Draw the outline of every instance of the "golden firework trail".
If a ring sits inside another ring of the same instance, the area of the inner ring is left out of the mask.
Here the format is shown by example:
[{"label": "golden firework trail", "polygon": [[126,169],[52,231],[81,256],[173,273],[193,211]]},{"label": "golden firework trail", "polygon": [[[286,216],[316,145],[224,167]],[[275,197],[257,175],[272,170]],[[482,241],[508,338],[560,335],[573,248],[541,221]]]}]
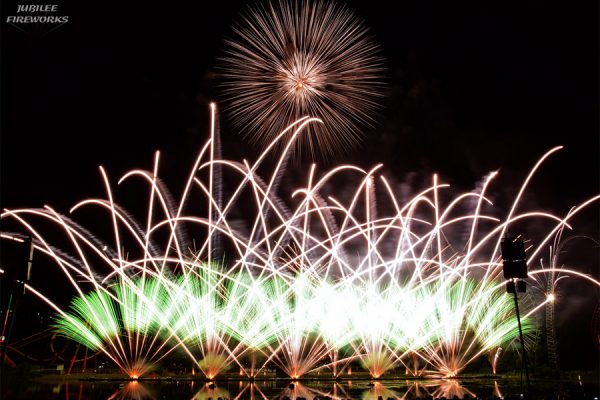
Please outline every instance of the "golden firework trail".
[{"label": "golden firework trail", "polygon": [[[147,184],[148,196],[139,202],[148,205],[140,223],[117,202],[117,193],[106,170],[100,169],[107,196],[78,202],[68,217],[47,206],[40,209],[5,209],[1,215],[3,226],[13,225],[18,233],[3,231],[1,239],[18,242],[31,235],[36,252],[51,258],[56,266],[56,277],[72,290],[72,302],[66,308],[29,282],[25,287],[56,311],[55,329],[61,334],[104,355],[131,377],[143,376],[175,353],[183,354],[210,379],[232,367],[251,377],[273,364],[293,378],[326,368],[339,375],[351,362],[359,362],[376,378],[398,367],[417,375],[455,376],[474,361],[509,345],[518,333],[510,296],[506,294],[498,245],[508,229],[523,229],[529,223],[545,222],[548,229],[542,237],[528,240],[528,261],[533,261],[568,229],[572,219],[600,197],[592,197],[561,216],[525,208],[519,201],[542,162],[561,148],[551,149],[532,167],[507,214],[497,209],[485,195],[497,174],[490,174],[481,188],[471,192],[455,193],[435,175],[430,187],[401,202],[392,183],[379,173],[381,165],[366,171],[354,165],[342,165],[321,173],[315,164],[307,172],[307,184],[292,192],[291,198],[281,198],[274,184],[295,141],[321,120],[304,117],[285,127],[254,162],[226,160],[215,156],[216,128],[216,106],[212,103],[210,138],[200,151],[177,202],[158,178],[160,156],[157,152],[151,171],[133,170],[117,181],[122,184],[136,178]],[[112,227],[112,235],[106,240],[75,223],[75,215],[83,208],[96,210]],[[600,283],[588,275],[552,264],[529,270],[532,278],[564,276],[578,277],[596,286]],[[553,299],[530,293],[523,303],[525,333],[535,330],[534,315]],[[218,168],[233,185],[221,200],[214,197],[222,183],[213,176]],[[270,175],[264,179],[257,174],[270,154],[277,157]],[[195,215],[191,210],[200,195],[205,201],[206,216]],[[351,177],[355,187],[341,188],[331,184],[339,176]],[[240,227],[239,210],[246,214],[247,227]]]}]

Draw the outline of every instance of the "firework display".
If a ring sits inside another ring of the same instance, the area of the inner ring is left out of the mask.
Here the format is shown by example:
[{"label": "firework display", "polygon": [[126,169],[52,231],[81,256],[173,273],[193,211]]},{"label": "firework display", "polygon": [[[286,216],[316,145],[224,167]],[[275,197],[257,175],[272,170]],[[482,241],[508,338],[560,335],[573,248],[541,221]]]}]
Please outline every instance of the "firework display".
[{"label": "firework display", "polygon": [[[107,242],[51,208],[4,210],[1,219],[16,222],[32,237],[36,252],[51,257],[73,291],[73,302],[65,308],[29,283],[24,286],[56,311],[54,326],[58,333],[104,355],[131,377],[143,376],[173,355],[184,356],[210,379],[234,367],[250,378],[273,365],[294,379],[315,371],[330,370],[335,377],[359,362],[375,379],[398,367],[416,376],[455,376],[473,361],[493,355],[493,369],[500,353],[518,334],[511,296],[506,294],[498,245],[508,229],[530,221],[548,221],[550,228],[536,243],[528,242],[527,256],[531,261],[569,226],[571,219],[600,196],[589,199],[562,217],[539,211],[516,212],[530,179],[545,159],[560,148],[551,149],[532,168],[508,213],[500,217],[485,194],[496,173],[489,175],[477,191],[455,194],[434,175],[432,186],[406,200],[398,198],[392,184],[374,168],[368,171],[348,164],[320,173],[315,165],[307,172],[307,184],[283,198],[274,188],[287,153],[310,126],[321,122],[314,118],[302,118],[285,128],[254,163],[231,161],[214,157],[216,107],[213,103],[210,139],[202,148],[178,203],[158,177],[159,153],[152,171],[134,170],[122,177],[119,182],[140,179],[148,186],[146,221],[139,222],[119,204],[108,174],[101,168],[107,198],[84,200],[72,208],[72,215],[84,208],[97,208],[112,223],[112,240]],[[532,291],[521,303],[525,334],[535,329],[534,315],[552,299]],[[340,176],[350,177],[356,186],[339,198],[329,184]],[[531,268],[529,277],[540,282],[557,275],[556,266]],[[271,152],[279,159],[265,180],[257,172]],[[214,196],[224,183],[214,177],[217,170],[237,185],[228,188],[228,196]],[[198,205],[198,195],[205,199],[202,216],[192,213],[191,199]],[[597,281],[574,270],[560,269],[560,273],[579,277],[597,285]],[[70,245],[55,246],[56,229],[60,230]],[[22,235],[2,231],[2,239],[22,241]],[[43,233],[48,221],[55,230],[52,236]],[[239,210],[244,210],[246,225],[240,223]]]},{"label": "firework display", "polygon": [[296,154],[305,151],[313,155],[331,156],[343,149],[353,148],[361,137],[359,127],[374,123],[374,113],[383,95],[382,60],[378,47],[369,35],[366,27],[345,7],[328,0],[300,1],[279,0],[250,8],[234,28],[234,36],[226,41],[226,50],[221,60],[223,84],[223,100],[236,128],[242,130],[252,141],[267,146],[289,124],[307,114],[329,122],[325,124],[313,124],[307,128],[294,150]]}]

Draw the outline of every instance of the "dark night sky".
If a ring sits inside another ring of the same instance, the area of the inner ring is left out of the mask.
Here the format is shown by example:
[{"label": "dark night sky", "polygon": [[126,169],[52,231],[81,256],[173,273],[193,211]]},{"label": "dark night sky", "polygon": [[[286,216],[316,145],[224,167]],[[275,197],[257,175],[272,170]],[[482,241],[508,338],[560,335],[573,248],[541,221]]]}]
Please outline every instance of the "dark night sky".
[{"label": "dark night sky", "polygon": [[[500,183],[513,195],[516,186],[541,154],[557,144],[566,146],[544,166],[533,183],[528,201],[537,206],[563,215],[571,207],[599,192],[598,69],[598,2],[475,2],[456,4],[420,0],[363,2],[355,0],[346,3],[368,24],[387,61],[389,89],[378,127],[366,131],[364,146],[338,160],[369,166],[384,162],[386,174],[401,181],[412,172],[420,188],[429,184],[431,172],[439,172],[443,180],[467,191],[488,172],[501,168]],[[148,2],[139,8],[132,5],[107,6],[103,3],[57,2],[70,22],[44,35],[23,32],[2,21],[1,208],[31,207],[49,204],[64,212],[79,199],[104,194],[97,166],[103,164],[114,179],[133,167],[151,167],[154,150],[162,150],[161,176],[178,192],[200,145],[205,141],[208,130],[207,102],[219,98],[214,77],[215,61],[231,23],[247,2],[239,1],[193,2],[182,4]],[[224,115],[224,153],[232,157],[252,157],[242,139],[228,130]],[[593,206],[575,230],[598,237],[598,206]],[[15,14],[17,1],[2,1],[2,15]],[[596,256],[583,270],[598,274]],[[570,340],[577,340],[579,333],[568,332]]]},{"label": "dark night sky", "polygon": [[[401,1],[392,8],[385,2],[354,2],[348,4],[371,28],[387,59],[389,91],[379,127],[365,133],[365,146],[339,160],[372,165],[381,161],[396,173],[437,171],[455,184],[469,185],[496,168],[521,171],[530,167],[540,154],[559,143],[567,148],[550,162],[544,175],[553,182],[542,189],[572,204],[598,191],[598,77],[596,9],[556,7],[539,2],[519,6],[515,4],[444,6],[425,1]],[[2,204],[9,207],[47,203],[63,206],[97,188],[94,178],[97,165],[107,165],[114,173],[151,163],[153,150],[160,149],[171,162],[192,159],[199,144],[205,141],[207,101],[219,98],[213,78],[215,61],[230,24],[246,3],[217,2],[209,6],[203,2],[195,6],[159,7],[80,8],[75,4],[65,4],[62,8],[71,21],[45,36],[27,34],[3,23],[2,114]],[[241,139],[231,132],[225,132],[225,143],[240,147]],[[14,5],[3,1],[4,14],[13,13]]]}]

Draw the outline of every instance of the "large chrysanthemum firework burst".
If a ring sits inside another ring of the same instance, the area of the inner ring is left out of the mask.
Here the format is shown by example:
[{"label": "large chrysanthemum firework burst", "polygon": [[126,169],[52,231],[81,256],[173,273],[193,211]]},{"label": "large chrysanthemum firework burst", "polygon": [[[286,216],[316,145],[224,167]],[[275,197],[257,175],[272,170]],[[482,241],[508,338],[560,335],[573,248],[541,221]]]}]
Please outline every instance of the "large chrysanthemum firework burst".
[{"label": "large chrysanthemum firework burst", "polygon": [[383,85],[381,74],[383,69],[379,48],[369,36],[367,29],[349,10],[328,0],[313,0],[305,2],[294,0],[280,0],[250,9],[234,28],[234,37],[226,41],[226,51],[220,62],[223,80],[223,99],[236,126],[254,142],[268,144],[289,124],[306,115],[319,118],[328,124],[314,124],[308,127],[296,146],[296,154],[305,150],[314,155],[332,156],[336,152],[353,147],[360,138],[359,127],[374,123],[374,112],[379,106]]}]

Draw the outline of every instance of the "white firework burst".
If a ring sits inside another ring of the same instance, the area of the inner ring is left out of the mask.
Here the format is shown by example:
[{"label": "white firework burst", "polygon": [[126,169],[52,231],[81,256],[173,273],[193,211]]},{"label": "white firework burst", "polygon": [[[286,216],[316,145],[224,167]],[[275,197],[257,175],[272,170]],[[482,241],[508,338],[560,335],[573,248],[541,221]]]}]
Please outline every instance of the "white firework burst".
[{"label": "white firework burst", "polygon": [[234,28],[234,37],[226,41],[226,50],[220,61],[224,102],[235,126],[253,142],[265,145],[269,143],[292,122],[304,116],[317,117],[327,123],[311,125],[299,140],[295,150],[297,155],[304,150],[315,156],[329,157],[340,151],[352,149],[361,137],[360,127],[374,124],[374,113],[379,107],[385,85],[382,78],[383,62],[379,47],[371,38],[366,27],[350,10],[331,1],[311,0],[304,2],[293,0],[281,0],[249,8]]}]

